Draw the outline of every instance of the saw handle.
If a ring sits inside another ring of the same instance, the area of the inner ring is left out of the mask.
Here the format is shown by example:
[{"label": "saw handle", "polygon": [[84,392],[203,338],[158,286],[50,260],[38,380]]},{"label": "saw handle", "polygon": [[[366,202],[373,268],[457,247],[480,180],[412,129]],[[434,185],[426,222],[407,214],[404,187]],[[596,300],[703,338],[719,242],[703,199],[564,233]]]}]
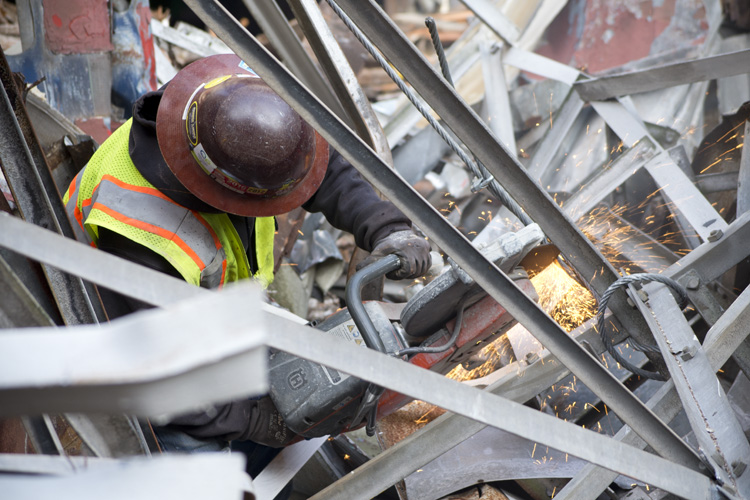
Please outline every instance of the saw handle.
[{"label": "saw handle", "polygon": [[345,294],[348,309],[356,325],[369,348],[385,353],[384,345],[362,302],[361,295],[362,290],[366,284],[400,268],[401,264],[399,257],[392,254],[380,259],[356,272],[348,282]]},{"label": "saw handle", "polygon": [[[361,291],[366,284],[400,268],[401,262],[398,256],[392,254],[380,259],[356,272],[352,277],[346,287],[346,300],[348,309],[367,346],[380,352],[386,353],[384,345],[361,300]],[[373,437],[376,417],[378,399],[385,390],[381,387],[369,383],[350,425],[352,427],[358,424],[367,413],[366,434]]]}]

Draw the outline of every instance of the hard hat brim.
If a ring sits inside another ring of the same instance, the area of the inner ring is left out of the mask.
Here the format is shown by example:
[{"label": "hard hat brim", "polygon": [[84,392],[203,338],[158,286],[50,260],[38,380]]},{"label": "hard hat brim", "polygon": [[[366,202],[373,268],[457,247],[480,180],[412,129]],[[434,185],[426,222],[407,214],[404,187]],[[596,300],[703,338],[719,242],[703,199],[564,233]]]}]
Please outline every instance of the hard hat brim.
[{"label": "hard hat brim", "polygon": [[316,192],[324,178],[329,158],[328,143],[316,132],[314,163],[305,177],[287,193],[273,198],[264,198],[235,192],[212,180],[197,163],[189,149],[186,129],[183,125],[183,112],[188,101],[200,85],[220,76],[234,74],[255,74],[243,68],[241,59],[233,54],[221,54],[207,57],[194,62],[182,69],[169,83],[163,94],[158,110],[156,124],[157,138],[161,152],[169,168],[184,187],[199,199],[219,210],[236,215],[257,217],[279,215],[290,211],[302,205]]}]

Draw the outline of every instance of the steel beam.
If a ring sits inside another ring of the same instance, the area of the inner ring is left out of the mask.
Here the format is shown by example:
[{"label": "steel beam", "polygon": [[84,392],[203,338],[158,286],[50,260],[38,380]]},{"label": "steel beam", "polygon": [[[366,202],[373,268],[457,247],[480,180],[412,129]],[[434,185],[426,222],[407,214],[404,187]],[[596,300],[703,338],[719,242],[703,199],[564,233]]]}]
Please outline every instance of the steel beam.
[{"label": "steel beam", "polygon": [[23,416],[22,421],[27,435],[36,453],[45,455],[64,456],[65,452],[58,435],[49,416],[45,414],[37,416]]},{"label": "steel beam", "polygon": [[[267,314],[266,320],[270,328],[283,334],[270,336],[267,341],[269,346],[336,369],[386,388],[432,404],[482,423],[502,429],[516,435],[617,471],[678,495],[696,498],[710,498],[712,486],[708,478],[683,466],[621,444],[605,436],[522,405],[476,389],[434,373],[368,349],[359,349],[342,343],[324,332],[315,332]],[[352,491],[339,488],[337,492],[321,492],[317,498],[351,498]]]},{"label": "steel beam", "polygon": [[235,500],[239,498],[255,499],[254,490],[244,469],[244,457],[239,454],[198,453],[189,455],[172,454],[151,458],[135,458],[119,460],[104,460],[87,457],[59,457],[55,460],[35,455],[0,455],[0,469],[6,472],[0,475],[0,490],[5,498],[12,498],[16,500],[36,500],[42,498],[53,498],[61,500],[94,500],[104,498],[114,500],[179,498],[186,500],[198,500],[208,498],[219,500]]},{"label": "steel beam", "polygon": [[[142,266],[48,231],[4,213],[0,213],[0,247],[10,248],[28,258],[41,261],[75,275],[83,277],[88,281],[154,306],[165,307],[183,300],[205,298],[215,293],[215,291],[191,285],[184,281]],[[304,324],[305,320],[291,313],[261,301],[260,308],[271,309],[280,314],[284,314],[291,320],[296,320]]]},{"label": "steel beam", "polygon": [[[59,194],[59,188],[55,183],[46,159],[45,153],[37,138],[27,112],[23,96],[17,87],[10,68],[4,54],[0,50],[0,78],[11,105],[8,109],[16,119],[18,126],[18,136],[26,145],[28,152],[28,157],[31,161],[30,166],[35,172],[34,179],[43,190],[35,195],[34,200],[43,200],[40,217],[49,217],[53,218],[60,233],[70,238],[74,238],[73,228],[68,220],[65,209]],[[1,137],[15,139],[15,135],[12,133]],[[32,171],[27,171],[27,175],[32,175]],[[43,213],[49,211],[49,215]],[[18,151],[22,154],[26,152]],[[3,125],[13,128],[9,125]]]},{"label": "steel beam", "polygon": [[440,498],[455,498],[451,494],[481,483],[492,483],[502,481],[527,480],[559,478],[565,479],[575,476],[587,463],[565,453],[547,448],[531,440],[523,439],[501,430],[487,427],[478,433],[460,444],[450,452],[437,459],[404,479],[408,500],[432,500]]},{"label": "steel beam", "polygon": [[556,114],[555,119],[556,126],[550,128],[536,149],[528,164],[529,172],[531,176],[540,182],[547,177],[553,161],[574,123],[582,111],[584,104],[575,92],[569,92],[563,104]]},{"label": "steel beam", "polygon": [[252,0],[243,0],[244,4],[261,27],[283,62],[297,77],[302,82],[342,120],[350,126],[354,123],[349,116],[314,62],[310,57],[278,5],[276,1],[264,2],[259,2]]},{"label": "steel beam", "polygon": [[0,254],[0,285],[4,291],[2,303],[0,305],[0,328],[32,326],[54,326],[53,321],[9,265],[5,259]]},{"label": "steel beam", "polygon": [[513,45],[518,40],[520,33],[517,27],[489,0],[459,0],[465,5],[481,19],[495,34],[509,45]]},{"label": "steel beam", "polygon": [[[650,137],[645,125],[635,112],[627,109],[624,104],[625,101],[614,100],[612,101],[596,101],[589,103],[606,122],[608,126],[615,132],[626,147],[631,148],[645,137]],[[652,144],[657,144],[657,142],[651,139]]]},{"label": "steel beam", "polygon": [[503,59],[503,63],[529,72],[570,85],[582,77],[582,74],[576,69],[552,59],[547,58],[536,53],[524,50],[517,47],[511,47],[506,52]]},{"label": "steel beam", "polygon": [[750,140],[747,139],[750,137],[750,121],[746,121],[744,128],[744,141],[741,156],[739,174],[737,182],[737,186],[736,215],[739,216],[750,210]]},{"label": "steel beam", "polygon": [[205,57],[221,53],[217,48],[197,42],[176,29],[166,26],[157,20],[152,18],[150,26],[153,36],[178,47],[201,57]]},{"label": "steel beam", "polygon": [[[0,213],[0,245],[32,259],[83,278],[91,282],[110,288],[109,283],[116,283],[116,291],[124,295],[141,300],[149,304],[161,306],[199,295],[211,293],[207,290],[192,286],[183,281],[96,249],[21,220],[5,213]],[[159,286],[154,286],[155,281]]]},{"label": "steel beam", "polygon": [[358,81],[345,55],[326,22],[315,0],[291,0],[290,4],[295,16],[335,92],[349,117],[348,121],[361,138],[367,142],[390,166],[393,162],[390,148],[384,132],[367,96]]},{"label": "steel beam", "polygon": [[517,156],[517,150],[514,131],[512,113],[503,65],[503,46],[499,43],[482,42],[480,48],[485,92],[484,103],[488,118],[488,125],[500,141],[513,156]]},{"label": "steel beam", "polygon": [[328,436],[305,440],[285,448],[252,480],[259,499],[271,499],[276,497],[327,440]]},{"label": "steel beam", "polygon": [[[314,97],[284,68],[215,1],[186,0],[191,9],[246,62],[309,123],[313,126],[369,180],[446,251],[471,277],[528,329],[610,407],[623,421],[636,427],[646,440],[662,455],[696,470],[702,467],[700,461],[691,449],[662,422],[654,417],[636,397],[573,340],[527,296],[490,262],[436,210],[428,204],[368,147]],[[554,202],[503,149],[469,108],[460,103],[461,108],[469,114],[470,129],[480,129],[472,141],[480,148],[476,141],[484,139],[501,152],[498,157],[507,160],[518,168],[508,169],[526,182],[521,185],[530,188],[528,207],[538,208],[534,201],[553,207],[554,213],[544,223],[555,220],[561,223],[554,231],[562,229],[565,235],[577,235],[567,250],[577,247],[580,253],[570,252],[575,263],[583,264],[582,256],[596,255],[586,264],[598,278],[594,281],[603,287],[609,271],[614,278],[614,271],[587,239],[569,221]],[[368,2],[347,3],[349,11],[356,11],[360,24],[365,23],[369,32],[380,32],[382,23],[388,24],[378,36],[387,38],[402,38],[377,7]],[[419,56],[418,64],[409,70],[427,71],[434,78],[429,85],[446,90],[454,101],[457,97],[453,90],[443,84],[426,61],[411,47],[408,51]],[[559,238],[558,246],[569,244],[571,239]],[[479,158],[490,163],[497,159]],[[606,265],[606,269],[598,268],[599,263]]]},{"label": "steel beam", "polygon": [[[746,289],[729,307],[709,331],[704,340],[703,348],[713,371],[719,370],[740,345],[747,341],[750,331],[746,328],[750,318],[750,289]],[[617,473],[602,468],[590,463],[560,491],[556,497],[565,500],[595,500],[617,476]],[[648,405],[654,412],[666,421],[671,421],[683,408],[673,382],[670,380],[649,400]],[[629,427],[623,427],[614,438],[634,446],[645,449],[646,445]]]},{"label": "steel beam", "polygon": [[[27,328],[4,331],[0,338],[0,415],[6,416],[64,412],[123,413],[149,417],[186,412],[200,406],[263,393],[267,388],[266,373],[267,353],[263,345],[266,332],[260,314],[260,289],[250,282],[236,285],[222,292],[210,293],[158,310],[131,315],[100,327],[88,325],[68,328],[64,336],[55,328]],[[18,356],[32,351],[35,356]],[[247,317],[257,318],[248,323]]]},{"label": "steel beam", "polygon": [[114,415],[93,414],[89,415],[68,413],[64,415],[65,419],[82,441],[97,457],[108,458],[114,458],[138,455],[151,455],[149,448],[140,426],[135,418],[123,414]]},{"label": "steel beam", "polygon": [[637,305],[646,318],[664,358],[700,448],[717,466],[717,478],[732,485],[743,496],[750,494],[750,474],[738,476],[732,467],[746,462],[750,456],[750,446],[729,404],[728,400],[702,347],[666,285],[656,283],[645,286],[644,290],[648,295],[647,304],[637,300]]},{"label": "steel beam", "polygon": [[638,143],[619,157],[606,168],[599,169],[596,175],[564,202],[563,209],[572,220],[577,220],[588,213],[641,168],[656,155],[656,146],[647,139]]},{"label": "steel beam", "polygon": [[[58,193],[55,187],[44,183],[39,169],[35,167],[34,159],[22,131],[5,85],[14,85],[11,80],[10,84],[3,82],[2,96],[0,96],[0,137],[4,137],[0,144],[0,163],[6,179],[13,192],[19,210],[25,219],[36,224],[64,234],[62,227],[67,223],[71,237],[73,233],[66,216],[63,220],[57,218],[49,193]],[[67,275],[54,268],[43,267],[63,318],[67,324],[87,324],[99,322],[94,306],[84,284],[79,278]],[[3,68],[8,69],[3,56]],[[57,204],[62,205],[58,199]]]},{"label": "steel beam", "polygon": [[667,88],[674,86],[748,73],[748,68],[750,64],[750,49],[707,57],[700,59],[669,64],[657,67],[633,71],[621,74],[611,75],[575,83],[574,88],[584,101],[599,101],[615,97]]},{"label": "steel beam", "polygon": [[717,233],[726,231],[728,225],[721,216],[684,173],[674,162],[666,152],[662,152],[659,156],[647,163],[645,167],[670,204],[671,212],[675,209],[688,221],[695,231],[705,241]]}]

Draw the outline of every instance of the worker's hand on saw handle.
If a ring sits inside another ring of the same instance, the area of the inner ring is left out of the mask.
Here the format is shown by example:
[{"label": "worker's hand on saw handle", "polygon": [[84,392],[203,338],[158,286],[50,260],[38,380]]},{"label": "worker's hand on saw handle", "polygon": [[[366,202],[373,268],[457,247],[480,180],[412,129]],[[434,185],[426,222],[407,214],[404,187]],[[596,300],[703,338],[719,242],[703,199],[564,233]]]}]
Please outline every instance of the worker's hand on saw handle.
[{"label": "worker's hand on saw handle", "polygon": [[381,258],[394,253],[400,258],[401,264],[399,269],[385,275],[390,279],[411,279],[419,277],[426,273],[431,265],[430,244],[411,230],[404,230],[391,233],[376,241],[370,256],[358,264],[357,271]]},{"label": "worker's hand on saw handle", "polygon": [[258,400],[257,404],[251,411],[248,421],[247,438],[252,441],[274,448],[280,448],[288,445],[301,439],[299,436],[288,428],[282,416],[272,401],[270,397],[266,396]]}]

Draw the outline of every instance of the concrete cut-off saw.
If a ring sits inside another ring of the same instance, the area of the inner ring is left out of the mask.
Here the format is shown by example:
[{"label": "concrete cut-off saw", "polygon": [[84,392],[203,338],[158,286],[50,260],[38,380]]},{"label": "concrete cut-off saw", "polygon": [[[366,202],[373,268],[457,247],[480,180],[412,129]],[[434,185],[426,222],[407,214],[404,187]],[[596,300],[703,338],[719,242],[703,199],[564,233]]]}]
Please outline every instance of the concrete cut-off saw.
[{"label": "concrete cut-off saw", "polygon": [[[406,303],[397,305],[378,301],[361,302],[361,290],[364,285],[400,267],[398,256],[390,255],[356,272],[347,284],[346,297],[347,307],[314,326],[345,342],[351,342],[366,348],[374,349],[425,369],[445,374],[477,353],[491,336],[503,333],[516,324],[515,319],[455,264],[445,266],[442,273],[426,285]],[[272,350],[269,361],[270,396],[291,430],[303,437],[335,435],[366,425],[368,435],[373,435],[376,421],[410,402],[411,398],[329,368],[284,352]],[[479,249],[487,259],[493,262],[529,296],[536,298],[536,293],[524,269],[518,266],[521,260],[543,241],[544,235],[535,223],[513,233],[507,233]]]}]

